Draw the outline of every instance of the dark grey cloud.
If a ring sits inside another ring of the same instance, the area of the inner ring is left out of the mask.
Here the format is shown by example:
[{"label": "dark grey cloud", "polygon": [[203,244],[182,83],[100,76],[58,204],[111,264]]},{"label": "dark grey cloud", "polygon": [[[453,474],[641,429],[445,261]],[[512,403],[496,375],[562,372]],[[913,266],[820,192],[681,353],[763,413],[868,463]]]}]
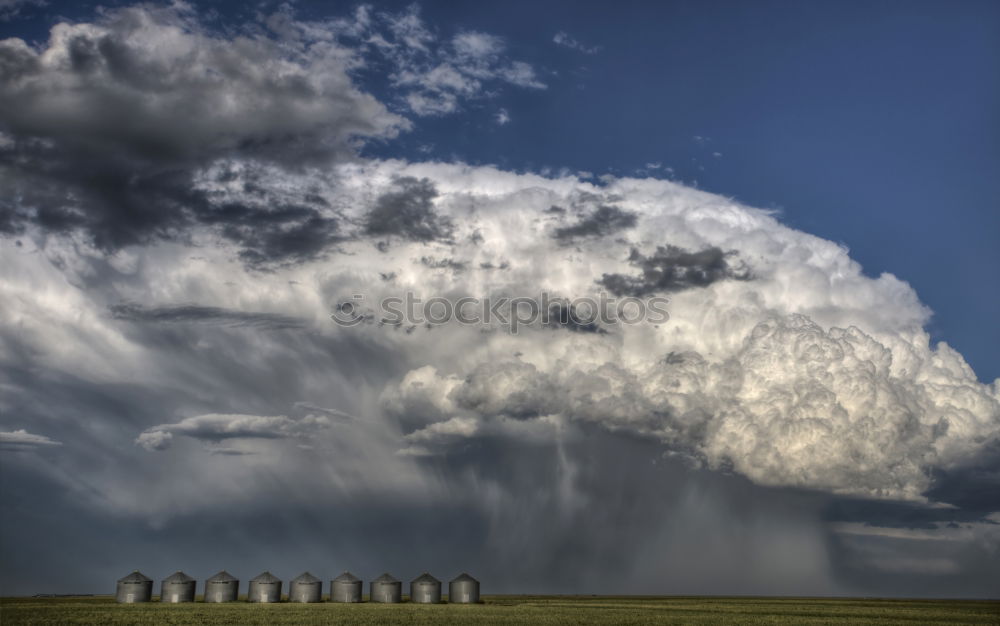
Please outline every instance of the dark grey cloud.
[{"label": "dark grey cloud", "polygon": [[[881,528],[917,530],[932,530],[946,526],[957,527],[971,523],[998,524],[989,519],[984,511],[971,508],[932,506],[920,503],[897,501],[878,501],[850,498],[838,498],[832,500],[823,512],[823,519],[830,522],[856,523]],[[990,488],[995,491],[998,485],[994,482]],[[995,501],[992,508],[996,508]]]},{"label": "dark grey cloud", "polygon": [[694,287],[704,287],[721,280],[730,279],[746,280],[750,277],[747,269],[734,267],[728,261],[734,253],[711,247],[695,252],[690,252],[674,246],[659,246],[651,256],[645,256],[636,249],[632,249],[628,261],[640,270],[639,275],[604,274],[598,283],[615,295],[640,297],[654,293],[678,291]]},{"label": "dark grey cloud", "polygon": [[994,440],[976,455],[957,466],[945,469],[938,469],[933,473],[933,485],[926,495],[936,501],[950,504],[964,511],[972,511],[984,515],[1000,510],[1000,441]]},{"label": "dark grey cloud", "polygon": [[[613,205],[602,205],[597,206],[592,212],[582,217],[576,224],[557,228],[553,232],[553,238],[565,245],[579,239],[603,237],[635,226],[637,221],[636,215]],[[549,212],[558,207],[550,207]]]},{"label": "dark grey cloud", "polygon": [[199,323],[272,330],[302,329],[305,325],[301,318],[273,313],[241,311],[216,307],[193,305],[181,305],[148,307],[134,303],[120,303],[108,307],[113,317],[124,321],[154,323]]},{"label": "dark grey cloud", "polygon": [[596,312],[586,312],[571,303],[557,302],[549,307],[548,327],[553,328],[563,328],[575,332],[606,334],[606,331],[597,322]]},{"label": "dark grey cloud", "polygon": [[235,159],[291,171],[353,157],[358,138],[390,137],[408,125],[371,96],[356,90],[349,76],[347,55],[333,43],[306,38],[280,42],[258,26],[244,26],[224,35],[209,31],[187,5],[140,5],[106,11],[92,24],[56,24],[47,43],[36,50],[18,38],[0,41],[0,232],[17,235],[29,227],[56,233],[80,231],[105,252],[161,239],[183,240],[193,226],[208,225],[237,246],[245,263],[258,267],[313,258],[336,240],[338,223],[315,196],[300,206],[276,206],[273,198],[245,206],[216,206],[194,182],[200,171],[219,160]]},{"label": "dark grey cloud", "polygon": [[110,251],[159,239],[182,239],[187,230],[197,222],[197,216],[208,209],[206,199],[191,187],[191,172],[180,166],[146,168],[126,155],[113,153],[95,154],[86,149],[31,141],[17,141],[0,150],[0,186],[4,192],[0,204],[0,226],[7,235],[22,234],[29,225],[51,233],[83,232],[99,249]]},{"label": "dark grey cloud", "polygon": [[298,205],[263,207],[234,203],[215,207],[199,216],[203,223],[216,226],[220,235],[240,246],[239,256],[248,266],[259,269],[267,269],[274,266],[308,261],[321,256],[344,237],[340,232],[340,223],[337,218],[326,216],[314,206]]},{"label": "dark grey cloud", "polygon": [[439,215],[435,210],[433,201],[438,195],[435,185],[427,178],[401,177],[394,181],[393,188],[380,195],[366,217],[365,231],[368,235],[376,237],[398,237],[407,240],[425,242],[448,239],[452,236],[453,225],[449,219]]},{"label": "dark grey cloud", "polygon": [[225,447],[214,447],[210,449],[210,454],[221,456],[251,456],[257,454],[254,452],[237,448]]},{"label": "dark grey cloud", "polygon": [[425,256],[420,259],[421,264],[431,269],[446,269],[455,272],[461,272],[465,270],[467,266],[466,262],[457,261],[452,258],[440,258]]}]

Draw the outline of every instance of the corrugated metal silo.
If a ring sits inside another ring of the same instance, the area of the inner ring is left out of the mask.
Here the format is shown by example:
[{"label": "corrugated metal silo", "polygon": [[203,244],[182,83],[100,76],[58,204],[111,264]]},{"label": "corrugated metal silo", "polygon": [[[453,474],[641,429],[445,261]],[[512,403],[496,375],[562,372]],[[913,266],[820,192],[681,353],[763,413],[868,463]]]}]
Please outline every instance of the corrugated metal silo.
[{"label": "corrugated metal silo", "polygon": [[370,586],[370,601],[384,603],[396,603],[401,602],[401,582],[385,572],[383,575],[371,581]]},{"label": "corrugated metal silo", "polygon": [[224,570],[206,580],[205,586],[204,601],[212,603],[231,602],[236,601],[238,597],[239,580]]},{"label": "corrugated metal silo", "polygon": [[265,571],[254,578],[250,580],[248,591],[247,601],[252,602],[269,603],[280,602],[281,596],[282,581],[267,571]]},{"label": "corrugated metal silo", "polygon": [[330,598],[332,602],[341,602],[354,603],[362,601],[363,583],[360,579],[345,571],[339,576],[331,581],[330,590]]},{"label": "corrugated metal silo", "polygon": [[463,573],[449,582],[449,592],[448,603],[478,603],[480,600],[480,582],[464,572]]},{"label": "corrugated metal silo", "polygon": [[425,572],[410,583],[410,601],[417,603],[439,603],[441,600],[441,582],[428,573]]},{"label": "corrugated metal silo", "polygon": [[151,601],[153,581],[137,570],[132,573],[118,580],[116,590],[116,601],[120,603],[128,603],[147,602]]},{"label": "corrugated metal silo", "polygon": [[161,583],[161,588],[160,601],[171,603],[194,602],[196,589],[196,580],[180,571],[178,571],[164,579]]},{"label": "corrugated metal silo", "polygon": [[322,583],[320,579],[312,575],[308,572],[304,572],[289,583],[289,602],[313,603],[322,601]]}]

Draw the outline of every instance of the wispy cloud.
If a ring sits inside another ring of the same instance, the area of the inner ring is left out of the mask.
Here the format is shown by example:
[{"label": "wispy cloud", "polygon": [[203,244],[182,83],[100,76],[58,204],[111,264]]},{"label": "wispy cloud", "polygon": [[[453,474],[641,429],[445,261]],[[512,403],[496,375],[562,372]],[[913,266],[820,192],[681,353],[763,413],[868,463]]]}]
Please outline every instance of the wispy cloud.
[{"label": "wispy cloud", "polygon": [[167,449],[172,443],[174,434],[213,443],[231,439],[281,439],[306,435],[319,429],[329,426],[331,422],[325,415],[308,415],[298,419],[286,416],[263,416],[236,414],[207,414],[186,418],[176,423],[161,424],[146,430],[136,438],[135,443],[151,452]]},{"label": "wispy cloud", "polygon": [[570,35],[564,31],[559,31],[554,36],[552,41],[558,45],[590,55],[598,53],[603,48],[600,46],[588,46]]},{"label": "wispy cloud", "polygon": [[419,116],[434,116],[452,113],[460,108],[462,100],[488,97],[496,93],[502,84],[531,89],[547,88],[532,64],[511,58],[507,55],[507,45],[503,38],[489,33],[468,30],[459,32],[451,37],[442,37],[425,24],[415,4],[400,13],[376,11],[364,7],[357,12],[353,22],[339,24],[338,28],[345,41],[357,46],[362,55],[387,61],[391,69],[389,77],[392,84],[403,92],[402,100],[410,111]]},{"label": "wispy cloud", "polygon": [[25,8],[34,7],[44,7],[48,5],[48,0],[0,0],[0,22],[9,21],[19,16]]},{"label": "wispy cloud", "polygon": [[118,320],[147,323],[197,323],[271,330],[297,329],[304,327],[304,321],[300,318],[274,313],[240,311],[217,307],[193,305],[171,305],[148,307],[133,303],[121,303],[109,307],[113,317]]},{"label": "wispy cloud", "polygon": [[0,450],[19,451],[26,451],[44,448],[62,446],[62,442],[51,439],[48,437],[31,433],[23,429],[6,432],[0,432]]}]

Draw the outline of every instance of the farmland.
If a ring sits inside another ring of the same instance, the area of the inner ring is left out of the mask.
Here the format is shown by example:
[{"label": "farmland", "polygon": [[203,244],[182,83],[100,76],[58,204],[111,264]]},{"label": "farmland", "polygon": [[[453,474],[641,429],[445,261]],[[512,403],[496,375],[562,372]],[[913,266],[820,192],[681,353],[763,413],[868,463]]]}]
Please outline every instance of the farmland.
[{"label": "farmland", "polygon": [[0,621],[5,626],[28,624],[357,624],[369,625],[392,624],[434,625],[439,624],[536,624],[547,625],[580,624],[707,624],[724,622],[750,624],[1000,624],[1000,601],[913,600],[824,598],[593,596],[485,596],[481,605],[436,605],[363,603],[359,604],[251,604],[244,602],[224,604],[116,604],[110,596],[72,598],[0,598]]}]

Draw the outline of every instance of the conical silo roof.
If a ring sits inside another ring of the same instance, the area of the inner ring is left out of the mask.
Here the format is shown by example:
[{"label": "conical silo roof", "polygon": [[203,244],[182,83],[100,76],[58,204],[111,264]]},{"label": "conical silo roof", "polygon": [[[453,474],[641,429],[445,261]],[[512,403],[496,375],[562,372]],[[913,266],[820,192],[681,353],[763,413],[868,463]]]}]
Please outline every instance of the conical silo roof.
[{"label": "conical silo roof", "polygon": [[230,582],[238,580],[226,571],[222,570],[208,579],[207,578],[207,582]]},{"label": "conical silo roof", "polygon": [[425,572],[413,580],[412,583],[435,583],[440,584],[440,581],[428,573]]},{"label": "conical silo roof", "polygon": [[297,577],[291,582],[304,583],[318,583],[322,581],[308,572],[304,572]]},{"label": "conical silo roof", "polygon": [[116,582],[123,583],[150,582],[153,580],[147,577],[137,570],[135,571],[120,579]]},{"label": "conical silo roof", "polygon": [[165,578],[163,582],[170,583],[182,583],[195,582],[193,578],[180,571],[178,571]]},{"label": "conical silo roof", "polygon": [[378,583],[398,583],[399,581],[386,572],[371,582]]},{"label": "conical silo roof", "polygon": [[360,582],[361,580],[350,573],[346,571],[340,575],[333,580],[333,582],[342,582],[351,583]]},{"label": "conical silo roof", "polygon": [[273,583],[280,582],[280,579],[275,576],[268,571],[266,571],[251,579],[251,582],[266,583]]},{"label": "conical silo roof", "polygon": [[463,573],[456,577],[450,582],[473,582],[478,583],[479,581],[467,574],[463,572]]}]

